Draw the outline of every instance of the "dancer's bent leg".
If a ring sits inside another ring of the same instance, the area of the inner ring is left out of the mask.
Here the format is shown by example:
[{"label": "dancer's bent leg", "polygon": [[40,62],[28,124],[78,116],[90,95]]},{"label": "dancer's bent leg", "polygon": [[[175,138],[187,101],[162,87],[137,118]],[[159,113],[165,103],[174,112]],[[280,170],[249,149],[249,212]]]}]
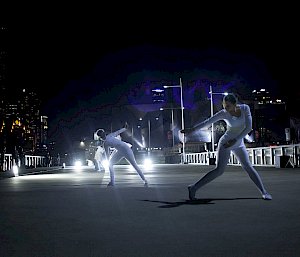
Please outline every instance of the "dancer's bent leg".
[{"label": "dancer's bent leg", "polygon": [[203,186],[210,182],[219,176],[222,175],[225,169],[229,159],[230,154],[230,150],[225,148],[222,146],[220,146],[217,152],[216,165],[215,169],[214,169],[210,171],[203,177],[194,184],[190,186],[192,186],[192,191],[194,191],[194,193]]}]

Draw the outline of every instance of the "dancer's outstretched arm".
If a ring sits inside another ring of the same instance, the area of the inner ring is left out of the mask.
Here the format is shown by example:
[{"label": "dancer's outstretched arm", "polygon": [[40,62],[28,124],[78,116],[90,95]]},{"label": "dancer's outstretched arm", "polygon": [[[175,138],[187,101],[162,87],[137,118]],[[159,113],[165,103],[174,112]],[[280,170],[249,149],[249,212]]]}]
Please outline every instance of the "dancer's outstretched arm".
[{"label": "dancer's outstretched arm", "polygon": [[109,134],[108,136],[112,136],[115,137],[122,133],[126,131],[128,127],[128,123],[126,122],[123,128],[120,129],[116,131]]},{"label": "dancer's outstretched arm", "polygon": [[225,119],[224,118],[224,114],[225,114],[224,110],[221,110],[218,112],[213,116],[195,125],[191,128],[188,128],[180,131],[180,132],[185,133],[190,133],[198,129],[209,127],[209,126],[217,121]]}]

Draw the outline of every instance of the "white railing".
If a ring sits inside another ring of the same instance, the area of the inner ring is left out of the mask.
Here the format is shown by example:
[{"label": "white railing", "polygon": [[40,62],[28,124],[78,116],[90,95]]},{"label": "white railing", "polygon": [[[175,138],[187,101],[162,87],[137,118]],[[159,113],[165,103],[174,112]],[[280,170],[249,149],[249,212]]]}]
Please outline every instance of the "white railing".
[{"label": "white railing", "polygon": [[[286,145],[263,147],[251,148],[247,148],[248,154],[249,154],[250,162],[255,166],[276,167],[280,167],[280,157],[285,157],[284,163],[285,162],[289,161],[291,166],[300,167],[300,144],[293,144],[291,145]],[[192,164],[208,165],[213,164],[216,157],[216,151],[214,152],[185,153],[186,158],[185,163]],[[24,165],[27,167],[34,168],[47,166],[46,162],[46,158],[43,156],[37,156],[25,155]],[[14,163],[13,159],[11,154],[5,154],[3,169],[2,171],[11,170]],[[236,157],[231,153],[228,164],[231,165],[239,166],[240,164]],[[16,164],[19,166],[21,164]]]},{"label": "white railing", "polygon": [[[43,156],[37,156],[25,155],[24,163],[25,167],[32,168],[42,167],[46,165],[45,160],[47,159]],[[4,158],[3,171],[11,170],[14,164],[20,166],[20,163],[15,164],[12,155],[13,154],[5,154]]]},{"label": "white railing", "polygon": [[[280,158],[284,156],[286,161],[290,162],[290,165],[299,167],[300,163],[299,164],[300,148],[300,144],[294,144],[290,145],[285,145],[264,147],[252,148],[247,148],[250,160],[253,166],[257,166],[276,167],[280,166]],[[212,164],[212,160],[216,157],[216,151],[214,152],[187,153],[186,154],[186,163],[193,164],[208,165]],[[240,165],[239,161],[237,160],[235,156],[231,153],[228,165]]]}]

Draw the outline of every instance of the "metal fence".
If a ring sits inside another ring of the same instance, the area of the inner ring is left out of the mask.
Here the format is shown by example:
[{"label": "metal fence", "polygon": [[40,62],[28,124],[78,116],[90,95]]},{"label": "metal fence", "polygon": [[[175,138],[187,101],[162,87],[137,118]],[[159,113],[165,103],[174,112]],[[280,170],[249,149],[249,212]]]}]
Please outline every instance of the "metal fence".
[{"label": "metal fence", "polygon": [[[284,145],[264,147],[251,148],[247,148],[250,160],[253,166],[278,167],[300,167],[300,144],[293,144],[289,145]],[[210,165],[214,164],[216,159],[216,151],[212,152],[186,153],[185,156],[185,163],[191,164]],[[44,167],[48,165],[45,156],[37,156],[25,155],[24,163],[25,167],[31,168]],[[5,154],[3,169],[3,171],[10,170],[15,163],[11,154]],[[239,166],[240,164],[236,157],[231,153],[228,164],[231,165]],[[164,157],[166,157],[166,153],[163,153]],[[21,164],[15,164],[19,166]],[[181,154],[177,152],[177,154]]]},{"label": "metal fence", "polygon": [[[264,147],[252,148],[247,148],[247,149],[251,163],[255,166],[276,167],[299,167],[300,163],[299,159],[300,153],[300,144],[294,144],[290,145],[284,145]],[[209,165],[214,163],[216,158],[216,151],[214,152],[187,153],[186,154],[186,163],[192,164]],[[240,165],[240,164],[236,157],[231,153],[228,165]]]}]

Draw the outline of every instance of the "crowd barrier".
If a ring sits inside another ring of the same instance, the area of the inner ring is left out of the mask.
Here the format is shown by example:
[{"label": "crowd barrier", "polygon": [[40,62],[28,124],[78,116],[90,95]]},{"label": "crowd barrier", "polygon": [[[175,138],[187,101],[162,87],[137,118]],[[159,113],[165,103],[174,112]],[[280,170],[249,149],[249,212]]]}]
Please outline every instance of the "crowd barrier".
[{"label": "crowd barrier", "polygon": [[[300,153],[300,144],[292,144],[290,145],[284,145],[264,147],[247,148],[250,160],[253,166],[257,166],[274,167],[280,168],[287,167],[299,167],[300,163],[299,159]],[[185,159],[185,163],[191,164],[210,165],[214,164],[216,159],[216,151],[213,152],[188,153],[186,153]],[[240,164],[236,157],[231,153],[229,161],[229,165],[240,165]]]}]

